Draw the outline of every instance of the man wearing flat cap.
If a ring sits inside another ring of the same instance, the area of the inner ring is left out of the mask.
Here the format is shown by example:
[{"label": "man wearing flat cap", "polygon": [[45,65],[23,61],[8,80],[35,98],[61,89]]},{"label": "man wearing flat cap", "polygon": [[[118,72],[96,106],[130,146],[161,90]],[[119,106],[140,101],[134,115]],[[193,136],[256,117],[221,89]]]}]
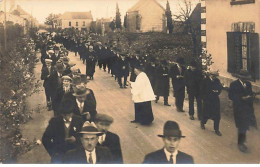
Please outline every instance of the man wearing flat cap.
[{"label": "man wearing flat cap", "polygon": [[113,122],[113,118],[111,116],[104,114],[97,114],[96,117],[95,121],[97,128],[99,131],[104,133],[103,135],[99,136],[98,145],[104,146],[109,148],[111,152],[113,159],[113,163],[118,164],[122,164],[123,162],[122,153],[120,144],[120,140],[118,135],[109,131],[110,126]]},{"label": "man wearing flat cap", "polygon": [[83,121],[88,121],[93,122],[97,113],[96,108],[96,100],[94,94],[92,90],[87,88],[86,87],[84,84],[79,84],[81,85],[76,85],[73,95],[74,97],[73,103],[74,107],[74,114],[81,116],[85,120]]},{"label": "man wearing flat cap", "polygon": [[48,110],[50,111],[52,107],[52,102],[53,98],[54,98],[58,83],[57,72],[52,64],[52,60],[50,59],[45,59],[45,65],[43,65],[41,72],[41,80],[44,80],[43,87],[45,88],[45,92],[47,104]]},{"label": "man wearing flat cap", "polygon": [[71,94],[73,94],[72,82],[72,78],[70,78],[70,77],[66,75],[62,77],[62,85],[59,87],[58,87],[52,103],[53,108],[54,112],[54,116],[56,116],[60,114],[59,112],[58,114],[59,108],[60,106],[62,101],[65,99],[69,99],[73,100],[74,98],[75,97]]},{"label": "man wearing flat cap", "polygon": [[246,152],[248,147],[244,144],[246,140],[246,132],[249,128],[251,126],[258,128],[257,127],[254,111],[253,103],[254,99],[254,97],[251,83],[249,82],[252,78],[248,71],[244,70],[241,70],[236,76],[238,79],[234,81],[230,84],[228,97],[232,100],[233,104],[233,108],[234,114],[235,124],[238,129],[238,147],[241,152]]},{"label": "man wearing flat cap", "polygon": [[113,163],[113,159],[110,151],[107,147],[97,146],[98,141],[98,137],[102,135],[103,133],[98,131],[94,122],[90,123],[88,121],[84,123],[84,124],[81,131],[79,133],[82,146],[75,149],[67,152],[63,158],[63,163],[72,164],[108,164]]},{"label": "man wearing flat cap", "polygon": [[163,133],[163,135],[159,135],[157,136],[161,137],[164,143],[164,148],[161,149],[151,153],[147,154],[144,159],[144,164],[194,164],[192,156],[189,155],[178,150],[181,138],[183,138],[186,136],[183,136],[178,124],[174,121],[167,121],[164,126]]},{"label": "man wearing flat cap", "polygon": [[204,131],[205,129],[205,124],[207,123],[208,119],[212,119],[214,122],[214,126],[215,134],[219,136],[222,136],[221,132],[219,130],[219,125],[221,116],[220,113],[220,101],[219,96],[221,92],[223,87],[220,81],[217,77],[218,75],[218,71],[210,71],[201,82],[201,95],[203,102],[203,108],[201,124],[201,127]]},{"label": "man wearing flat cap", "polygon": [[60,110],[61,115],[52,118],[49,122],[49,124],[44,133],[42,138],[42,142],[46,150],[49,154],[51,157],[51,162],[54,163],[61,163],[63,155],[69,150],[74,149],[79,145],[79,141],[77,139],[77,135],[80,131],[82,127],[83,123],[83,121],[81,117],[74,115],[73,114],[73,109],[72,102],[69,100],[65,100],[62,104]]}]

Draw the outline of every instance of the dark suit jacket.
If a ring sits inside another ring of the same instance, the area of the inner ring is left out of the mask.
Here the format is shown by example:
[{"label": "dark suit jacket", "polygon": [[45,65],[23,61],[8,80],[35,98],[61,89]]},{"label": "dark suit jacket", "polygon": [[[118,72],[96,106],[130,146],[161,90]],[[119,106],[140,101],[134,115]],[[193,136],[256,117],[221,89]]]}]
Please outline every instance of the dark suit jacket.
[{"label": "dark suit jacket", "polygon": [[71,86],[70,90],[71,91],[65,94],[65,92],[62,85],[59,88],[58,86],[56,93],[52,102],[52,105],[54,112],[58,113],[56,114],[61,114],[57,112],[59,112],[59,108],[62,101],[62,100],[69,99],[74,100],[74,96],[72,95],[73,93],[73,89]]},{"label": "dark suit jacket", "polygon": [[[42,138],[42,142],[45,148],[51,157],[52,158],[52,162],[56,162],[59,161],[66,151],[73,149],[78,145],[78,141],[72,144],[66,143],[65,140],[65,124],[62,116],[58,116],[53,118],[49,121],[49,124],[44,133]],[[69,136],[73,136],[77,139],[77,133],[81,130],[83,123],[83,121],[81,117],[74,115],[71,122],[69,129]]]},{"label": "dark suit jacket", "polygon": [[43,65],[41,73],[41,79],[44,80],[43,86],[52,97],[54,96],[57,89],[58,83],[58,76],[57,72],[54,67],[55,66],[51,66],[50,71],[48,69],[46,65]]},{"label": "dark suit jacket", "polygon": [[[86,96],[86,100],[84,102],[83,113],[89,112],[91,117],[90,121],[94,121],[95,117],[97,113],[96,108],[96,101],[93,91],[90,89],[87,90],[88,94]],[[84,120],[84,115],[81,115],[78,105],[76,101],[76,100],[75,96],[73,102],[75,103],[73,104],[75,109],[74,110],[74,114],[77,115],[82,116]]]},{"label": "dark suit jacket", "polygon": [[[120,140],[118,135],[108,131],[106,134],[106,136],[105,140],[102,144],[101,146],[104,146],[110,149],[113,159],[113,163],[120,164],[124,163],[123,162],[122,153],[120,144]],[[100,145],[99,142],[98,145]]]},{"label": "dark suit jacket", "polygon": [[[146,164],[169,164],[168,160],[167,159],[165,154],[164,149],[160,149],[160,150],[150,153],[146,155],[143,163]],[[189,155],[180,151],[179,150],[176,158],[176,164],[193,164],[194,162],[192,156]]]},{"label": "dark suit jacket", "polygon": [[[68,151],[64,156],[63,159],[63,163],[68,164],[88,164],[87,159],[85,151],[83,147],[79,147],[79,148],[72,150]],[[96,152],[97,164],[109,164],[113,162],[112,156],[110,150],[108,148],[99,146],[96,146]]]},{"label": "dark suit jacket", "polygon": [[[171,67],[170,72],[170,76],[172,79],[172,83],[174,91],[177,91],[181,89],[185,88],[184,76],[185,68],[184,66],[181,66],[182,71],[180,72],[179,68],[178,68],[177,64],[175,64]],[[178,75],[179,77],[179,75],[183,76],[181,78],[177,78]]]}]

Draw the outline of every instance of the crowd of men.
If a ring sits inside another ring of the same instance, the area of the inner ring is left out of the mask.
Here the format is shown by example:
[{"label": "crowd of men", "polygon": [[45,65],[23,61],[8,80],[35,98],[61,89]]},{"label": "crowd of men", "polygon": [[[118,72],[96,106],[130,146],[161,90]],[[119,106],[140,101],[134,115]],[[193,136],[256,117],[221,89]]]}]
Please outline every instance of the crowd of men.
[{"label": "crowd of men", "polygon": [[[94,79],[96,65],[100,69],[114,77],[121,89],[128,87],[128,80],[134,82],[136,77],[134,70],[136,66],[143,66],[150,81],[156,97],[155,103],[157,104],[161,95],[164,99],[164,106],[170,106],[168,100],[170,89],[170,82],[172,85],[176,109],[179,113],[184,112],[183,107],[186,88],[189,101],[189,116],[190,120],[194,120],[194,101],[196,98],[197,108],[197,116],[201,123],[201,128],[204,129],[208,119],[214,120],[214,128],[216,135],[221,136],[222,134],[219,129],[220,117],[220,101],[219,96],[223,87],[219,80],[217,71],[201,71],[195,61],[191,61],[188,66],[182,57],[179,57],[176,62],[171,62],[164,60],[159,61],[151,55],[141,55],[139,51],[134,55],[129,55],[118,48],[114,45],[103,44],[99,41],[92,39],[90,35],[86,38],[74,36],[45,34],[40,36],[41,42],[40,47],[41,51],[42,73],[41,78],[44,82],[45,91],[48,110],[54,110],[54,117],[51,119],[42,139],[44,145],[51,157],[53,163],[123,163],[123,160],[119,136],[109,131],[109,127],[113,122],[113,118],[108,115],[98,113],[96,109],[97,104],[94,93],[87,85],[89,81]],[[241,152],[245,152],[247,148],[244,143],[247,130],[251,125],[257,127],[253,109],[253,94],[251,86],[246,73],[241,72],[237,84],[231,82],[229,96],[234,103],[234,112],[236,124],[238,128],[238,146]],[[181,132],[177,123],[173,121],[167,121],[164,127],[164,135],[158,135],[163,138],[164,145],[164,149],[150,154],[145,157],[144,163],[193,163],[192,157],[177,150],[180,139],[184,137]],[[83,74],[68,57],[68,52],[74,52],[75,56],[79,56],[82,61],[86,66],[86,70]],[[162,156],[159,159],[155,156]]]}]

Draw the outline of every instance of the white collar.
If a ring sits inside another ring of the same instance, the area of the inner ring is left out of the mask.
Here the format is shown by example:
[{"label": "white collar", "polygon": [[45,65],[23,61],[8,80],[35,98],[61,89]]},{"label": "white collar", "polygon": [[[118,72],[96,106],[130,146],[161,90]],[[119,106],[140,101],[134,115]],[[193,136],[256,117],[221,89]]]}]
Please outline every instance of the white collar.
[{"label": "white collar", "polygon": [[87,160],[88,163],[89,161],[89,154],[93,155],[92,156],[93,164],[96,164],[96,151],[94,147],[94,150],[91,152],[90,152],[86,150],[85,151],[86,156]]},{"label": "white collar", "polygon": [[[105,132],[103,135],[99,136],[99,143],[102,144],[105,140],[106,136]],[[102,141],[102,139],[103,139],[103,140]]]},{"label": "white collar", "polygon": [[[72,121],[72,117],[70,117],[69,119],[70,123]],[[66,120],[67,119],[63,118],[64,122],[66,122]]]},{"label": "white collar", "polygon": [[170,160],[170,156],[173,155],[174,164],[175,162],[176,164],[176,157],[178,153],[178,151],[176,148],[175,151],[172,153],[168,152],[165,147],[164,150],[164,151],[166,155],[168,162]]}]

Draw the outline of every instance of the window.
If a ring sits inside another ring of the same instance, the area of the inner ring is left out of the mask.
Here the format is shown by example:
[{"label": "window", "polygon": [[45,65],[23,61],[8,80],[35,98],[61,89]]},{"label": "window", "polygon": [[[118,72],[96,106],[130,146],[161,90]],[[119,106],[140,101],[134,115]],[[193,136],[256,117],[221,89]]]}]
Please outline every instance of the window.
[{"label": "window", "polygon": [[76,22],[76,26],[78,26],[78,22]]},{"label": "window", "polygon": [[69,26],[71,26],[71,20],[69,23]]},{"label": "window", "polygon": [[255,31],[255,23],[253,22],[236,22],[238,23],[233,23],[231,28],[232,30],[232,32],[249,32],[254,33]]},{"label": "window", "polygon": [[85,26],[85,21],[83,21],[83,26]]},{"label": "window", "polygon": [[255,3],[255,0],[231,0],[230,4],[233,5],[239,5],[246,4]]},{"label": "window", "polygon": [[259,70],[260,72],[259,63],[259,37],[257,33],[241,32],[227,32],[227,41],[228,61],[228,72],[233,73],[239,73],[240,69],[247,70],[251,75],[253,80],[258,79],[260,78]]}]

